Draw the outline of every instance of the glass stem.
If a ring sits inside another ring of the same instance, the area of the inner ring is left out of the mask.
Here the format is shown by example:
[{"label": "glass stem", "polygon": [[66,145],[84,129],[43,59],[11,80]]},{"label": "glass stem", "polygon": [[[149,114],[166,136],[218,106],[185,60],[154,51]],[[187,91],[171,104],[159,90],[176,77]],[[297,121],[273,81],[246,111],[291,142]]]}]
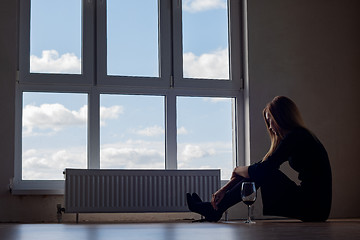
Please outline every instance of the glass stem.
[{"label": "glass stem", "polygon": [[251,222],[250,213],[250,211],[251,205],[248,205],[248,222]]}]

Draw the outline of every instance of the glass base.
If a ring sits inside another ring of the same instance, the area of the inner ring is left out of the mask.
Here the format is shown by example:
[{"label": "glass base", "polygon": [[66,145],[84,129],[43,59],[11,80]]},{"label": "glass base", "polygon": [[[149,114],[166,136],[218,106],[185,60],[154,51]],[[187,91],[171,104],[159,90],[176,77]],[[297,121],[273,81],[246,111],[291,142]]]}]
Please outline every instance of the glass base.
[{"label": "glass base", "polygon": [[255,224],[256,222],[251,220],[247,220],[245,221],[244,222],[244,223],[249,224]]}]

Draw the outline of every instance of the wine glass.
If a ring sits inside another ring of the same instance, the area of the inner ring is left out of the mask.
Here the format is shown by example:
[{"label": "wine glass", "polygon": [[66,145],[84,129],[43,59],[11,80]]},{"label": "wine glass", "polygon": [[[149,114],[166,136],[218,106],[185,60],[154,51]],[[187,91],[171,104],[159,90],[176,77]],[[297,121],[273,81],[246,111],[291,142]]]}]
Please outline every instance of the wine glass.
[{"label": "wine glass", "polygon": [[255,201],[257,197],[257,193],[256,189],[255,184],[254,182],[243,182],[241,188],[241,196],[243,201],[248,207],[248,217],[245,223],[256,223],[253,221],[251,221],[250,214],[250,210],[251,206]]}]

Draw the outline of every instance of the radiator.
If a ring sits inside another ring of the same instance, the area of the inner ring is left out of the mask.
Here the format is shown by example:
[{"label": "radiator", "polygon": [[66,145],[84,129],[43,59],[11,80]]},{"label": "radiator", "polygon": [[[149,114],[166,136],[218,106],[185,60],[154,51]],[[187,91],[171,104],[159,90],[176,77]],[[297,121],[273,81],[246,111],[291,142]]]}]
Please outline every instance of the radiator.
[{"label": "radiator", "polygon": [[140,170],[80,169],[65,169],[65,213],[104,213],[135,212],[181,212],[188,211],[186,200],[186,192],[196,192],[205,201],[210,201],[211,194],[215,192],[220,186],[220,170]]}]

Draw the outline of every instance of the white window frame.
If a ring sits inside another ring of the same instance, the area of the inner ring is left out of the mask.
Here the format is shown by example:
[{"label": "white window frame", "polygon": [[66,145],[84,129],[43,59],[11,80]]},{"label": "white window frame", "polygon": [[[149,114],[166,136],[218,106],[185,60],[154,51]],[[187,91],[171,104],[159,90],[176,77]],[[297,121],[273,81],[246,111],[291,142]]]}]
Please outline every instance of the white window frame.
[{"label": "white window frame", "polygon": [[[107,75],[107,30],[106,1],[97,1],[97,17],[96,21],[97,33],[96,37],[97,43],[97,84],[100,86],[106,86],[110,85],[115,86],[120,86],[129,88],[134,87],[139,87],[144,88],[148,87],[155,88],[161,88],[163,89],[168,87],[170,83],[171,69],[171,46],[170,42],[171,34],[171,29],[170,22],[171,14],[170,10],[171,1],[159,0],[158,12],[159,16],[159,77],[148,77],[126,76]],[[166,19],[163,22],[162,19]]]},{"label": "white window frame", "polygon": [[90,23],[94,21],[95,13],[92,2],[95,0],[83,1],[82,8],[82,52],[81,58],[82,62],[81,67],[81,74],[62,74],[40,73],[30,73],[30,28],[31,0],[21,0],[20,3],[20,15],[19,38],[19,83],[25,84],[50,85],[48,84],[59,85],[91,85],[94,81],[94,75],[93,73],[95,68],[94,63],[94,46],[95,43],[94,38],[94,29]]},{"label": "white window frame", "polygon": [[241,89],[243,85],[242,69],[243,63],[241,56],[242,56],[242,45],[241,31],[242,27],[240,23],[242,22],[241,15],[242,17],[242,10],[241,1],[228,0],[228,7],[229,11],[228,15],[229,35],[228,37],[229,41],[229,80],[209,79],[205,79],[183,78],[183,60],[182,37],[182,11],[180,1],[173,6],[173,16],[174,14],[173,29],[179,29],[173,33],[174,55],[174,83],[176,88],[204,89],[204,88],[208,89],[237,90]]},{"label": "white window frame", "polygon": [[212,97],[225,97],[234,98],[234,116],[235,120],[233,124],[234,165],[241,165],[245,164],[246,151],[245,146],[245,112],[244,97],[246,97],[243,86],[245,59],[246,40],[245,21],[246,0],[229,0],[229,50],[230,76],[229,80],[182,78],[182,45],[181,20],[182,4],[180,0],[159,0],[159,52],[160,78],[140,77],[108,76],[106,65],[106,0],[82,0],[82,11],[82,74],[56,74],[30,73],[30,0],[21,0],[20,5],[19,52],[19,76],[16,89],[16,113],[14,177],[12,184],[14,194],[64,194],[64,180],[22,180],[22,114],[23,92],[49,92],[82,93],[88,94],[88,118],[87,167],[91,169],[100,169],[100,94],[125,94],[158,95],[165,97],[165,169],[177,169],[177,136],[176,97],[181,96]]}]

